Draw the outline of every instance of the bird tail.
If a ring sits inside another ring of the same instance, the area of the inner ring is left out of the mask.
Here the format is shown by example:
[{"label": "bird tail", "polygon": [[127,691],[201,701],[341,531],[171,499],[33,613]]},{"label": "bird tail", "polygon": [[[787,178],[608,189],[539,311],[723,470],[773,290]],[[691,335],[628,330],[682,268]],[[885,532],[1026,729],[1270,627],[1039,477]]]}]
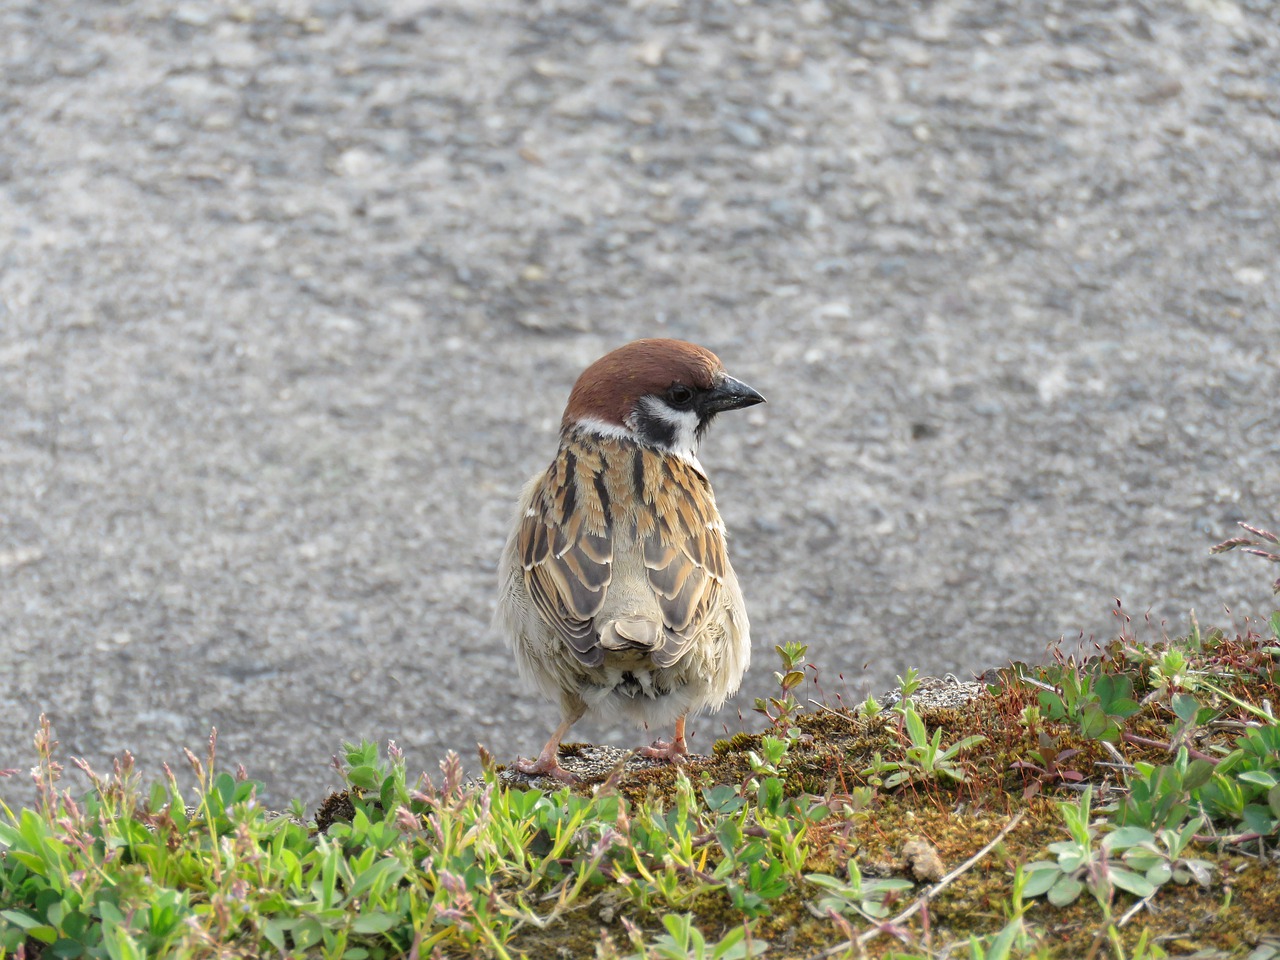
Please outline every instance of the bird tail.
[{"label": "bird tail", "polygon": [[613,620],[604,625],[599,634],[599,642],[604,649],[613,651],[634,650],[652,650],[660,645],[666,637],[661,624],[646,618],[625,618]]}]

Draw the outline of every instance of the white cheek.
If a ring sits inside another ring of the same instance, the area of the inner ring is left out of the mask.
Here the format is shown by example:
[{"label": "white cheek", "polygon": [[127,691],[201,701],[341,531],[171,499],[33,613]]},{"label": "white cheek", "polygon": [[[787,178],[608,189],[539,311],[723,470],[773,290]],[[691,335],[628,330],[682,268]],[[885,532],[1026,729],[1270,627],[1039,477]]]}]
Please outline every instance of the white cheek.
[{"label": "white cheek", "polygon": [[622,426],[608,423],[595,417],[584,417],[577,420],[575,424],[578,428],[602,438],[608,438],[632,441],[637,440],[634,430],[628,426]]},{"label": "white cheek", "polygon": [[[696,412],[674,410],[656,398],[648,397],[640,401],[644,406],[644,412],[648,417],[658,419],[673,429],[670,445],[662,444],[663,450],[688,462],[701,471],[701,466],[696,456],[698,441],[698,418]],[[611,424],[594,417],[583,417],[574,422],[577,427],[600,437],[634,441],[642,439],[634,412],[625,425]]]},{"label": "white cheek", "polygon": [[671,414],[670,421],[676,425],[676,434],[673,452],[682,457],[696,462],[698,417],[693,411],[667,411]]},{"label": "white cheek", "polygon": [[649,416],[659,420],[673,428],[673,436],[668,452],[698,466],[696,454],[698,442],[697,431],[699,421],[696,413],[691,410],[675,410],[656,398],[647,397],[639,401],[644,405],[645,413]]}]

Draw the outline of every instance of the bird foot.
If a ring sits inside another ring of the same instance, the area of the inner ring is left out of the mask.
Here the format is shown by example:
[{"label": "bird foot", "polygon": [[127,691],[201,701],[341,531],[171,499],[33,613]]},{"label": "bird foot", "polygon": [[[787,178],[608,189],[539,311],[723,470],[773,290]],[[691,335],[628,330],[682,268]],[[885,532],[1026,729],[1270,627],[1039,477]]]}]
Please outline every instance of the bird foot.
[{"label": "bird foot", "polygon": [[529,776],[547,776],[569,784],[578,783],[578,777],[560,765],[554,753],[549,756],[544,753],[534,760],[527,760],[519,757],[515,764],[516,771]]},{"label": "bird foot", "polygon": [[674,763],[683,762],[688,754],[687,746],[683,737],[670,741],[656,740],[649,746],[641,749],[641,754],[647,757],[669,760]]}]

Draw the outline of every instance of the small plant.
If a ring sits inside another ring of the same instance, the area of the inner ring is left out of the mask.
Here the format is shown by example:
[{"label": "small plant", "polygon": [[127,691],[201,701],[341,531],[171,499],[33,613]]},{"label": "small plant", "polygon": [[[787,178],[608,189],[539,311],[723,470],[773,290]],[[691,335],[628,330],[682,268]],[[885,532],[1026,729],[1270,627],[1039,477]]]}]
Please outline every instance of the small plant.
[{"label": "small plant", "polygon": [[1112,849],[1125,849],[1122,858],[1127,866],[1143,874],[1153,886],[1158,887],[1170,881],[1180,884],[1187,884],[1193,880],[1201,886],[1208,886],[1213,865],[1207,860],[1185,856],[1194,838],[1204,823],[1206,818],[1196,816],[1179,830],[1165,829],[1155,832],[1137,827],[1123,827],[1108,835]]},{"label": "small plant", "polygon": [[919,673],[916,668],[908,668],[905,678],[901,676],[895,676],[899,687],[900,697],[897,709],[908,706],[914,694],[919,688],[921,683]]},{"label": "small plant", "polygon": [[1020,721],[1023,727],[1030,731],[1036,731],[1040,729],[1044,717],[1038,704],[1027,704],[1020,713]]},{"label": "small plant", "polygon": [[882,780],[885,787],[891,789],[906,783],[934,780],[965,781],[966,775],[955,760],[959,753],[986,740],[984,736],[976,735],[969,736],[944,749],[941,744],[942,728],[937,727],[931,739],[920,715],[909,704],[903,712],[903,721],[911,744],[904,752],[902,760],[886,762],[881,759],[878,753],[874,755],[873,767],[866,769],[865,774],[890,774]]},{"label": "small plant", "polygon": [[1114,813],[1114,821],[1121,826],[1138,826],[1155,831],[1180,826],[1189,816],[1195,792],[1209,782],[1213,774],[1214,763],[1201,759],[1190,760],[1188,750],[1184,747],[1179,750],[1171,764],[1159,766],[1144,762],[1135,763],[1135,772],[1128,777],[1129,794],[1118,803]]},{"label": "small plant", "polygon": [[780,689],[780,697],[756,698],[753,709],[768,718],[775,728],[786,732],[787,737],[793,740],[799,737],[800,731],[795,725],[795,716],[799,710],[799,704],[793,692],[803,683],[805,676],[804,671],[807,645],[796,642],[788,642],[774,647],[781,660],[783,670],[773,673]]},{"label": "small plant", "polygon": [[861,775],[867,778],[874,787],[885,787],[885,776],[900,770],[900,763],[893,761],[885,760],[880,750],[874,750],[870,763],[861,771]]},{"label": "small plant", "polygon": [[1236,741],[1236,748],[1215,767],[1209,780],[1197,791],[1196,796],[1210,814],[1236,821],[1237,829],[1265,837],[1276,835],[1280,828],[1280,724],[1251,728]]},{"label": "small plant", "polygon": [[826,916],[833,912],[840,915],[858,915],[868,920],[876,921],[889,917],[891,901],[900,893],[913,889],[914,884],[904,879],[864,879],[855,860],[851,858],[847,866],[848,882],[826,874],[807,874],[805,879],[826,891],[814,904],[810,904],[808,909],[816,916]]},{"label": "small plant", "polygon": [[669,914],[662,919],[667,932],[657,937],[651,945],[646,946],[642,932],[629,920],[622,920],[637,951],[632,955],[633,960],[742,960],[762,954],[767,948],[767,943],[751,939],[747,925],[730,929],[720,941],[709,944],[689,914]]},{"label": "small plant", "polygon": [[972,934],[969,938],[969,960],[1011,960],[1015,957],[1024,957],[1030,955],[1038,957],[1047,955],[1046,951],[1037,948],[1024,920],[1027,907],[1024,901],[1025,897],[1026,874],[1021,868],[1015,872],[1009,905],[1006,909],[1007,922],[1001,930],[994,934],[980,938]]},{"label": "small plant", "polygon": [[760,751],[748,751],[748,759],[753,773],[764,774],[776,777],[781,775],[785,770],[787,754],[792,741],[767,735],[761,736]]},{"label": "small plant", "polygon": [[760,839],[744,837],[741,827],[727,826],[718,832],[718,839],[726,855],[713,874],[723,881],[724,889],[734,907],[748,917],[758,917],[768,912],[768,902],[784,894],[788,888],[783,864],[769,857],[768,845]]},{"label": "small plant", "polygon": [[1109,918],[1115,887],[1141,897],[1150,896],[1157,888],[1146,877],[1130,869],[1111,855],[1124,838],[1111,833],[1100,843],[1096,842],[1102,827],[1092,824],[1092,787],[1087,785],[1078,803],[1059,803],[1059,810],[1070,839],[1051,843],[1047,849],[1057,857],[1052,861],[1038,861],[1028,865],[1024,895],[1030,897],[1045,895],[1054,906],[1065,906],[1074,902],[1086,889],[1092,894]]},{"label": "small plant", "polygon": [[1051,671],[1059,676],[1054,689],[1040,689],[1039,706],[1044,716],[1051,720],[1066,720],[1077,724],[1082,736],[1088,739],[1100,739],[1114,742],[1120,739],[1120,724],[1138,711],[1141,707],[1133,698],[1133,682],[1128,675],[1102,672],[1097,668],[1090,674],[1071,661]]},{"label": "small plant", "polygon": [[1157,662],[1152,664],[1149,671],[1150,680],[1153,688],[1165,697],[1170,699],[1181,691],[1192,692],[1195,688],[1195,678],[1190,672],[1190,659],[1184,651],[1176,647],[1170,647],[1159,654]]},{"label": "small plant", "polygon": [[1077,755],[1080,751],[1073,748],[1063,749],[1056,738],[1050,737],[1044,730],[1038,733],[1038,747],[1026,751],[1032,759],[1028,761],[1017,761],[1011,764],[1011,768],[1028,771],[1036,775],[1024,791],[1024,798],[1028,799],[1038,793],[1042,787],[1060,782],[1067,783],[1077,783],[1086,779],[1083,773],[1062,765],[1068,760]]},{"label": "small plant", "polygon": [[[687,768],[660,769],[633,783],[624,775],[549,793],[511,786],[484,754],[480,778],[468,778],[457,755],[446,756],[435,779],[411,776],[396,745],[349,744],[336,764],[345,782],[308,823],[306,807],[295,801],[292,818],[266,811],[247,775],[216,769],[213,740],[206,757],[189,756],[196,788],[185,796],[172,776],[146,789],[127,754],[105,777],[76,761],[92,788],[74,799],[65,788],[47,722],[36,737],[36,803],[14,811],[0,802],[0,957],[140,958],[144,956],[289,955],[375,960],[404,956],[481,956],[504,960],[543,953],[547,944],[596,939],[600,959],[749,958],[790,927],[804,956],[856,955],[877,936],[901,940],[869,955],[998,959],[1089,955],[1155,960],[1168,933],[1182,928],[1181,906],[1152,900],[1173,884],[1203,885],[1237,870],[1254,874],[1221,887],[1224,899],[1215,933],[1270,922],[1266,862],[1256,857],[1280,838],[1280,645],[1255,633],[1200,632],[1194,621],[1191,638],[1147,645],[1129,636],[1103,645],[1096,657],[1041,667],[1015,665],[1003,674],[1008,696],[972,704],[977,731],[1000,739],[995,750],[929,719],[910,702],[918,677],[910,671],[900,680],[907,699],[874,719],[798,713],[799,680],[807,670],[800,647],[785,648],[777,702],[765,701],[775,724],[767,736],[731,738],[691,781]],[[969,885],[943,882],[916,898],[907,879],[863,875],[850,853],[883,857],[904,833],[929,835],[935,817],[962,816],[939,791],[879,789],[966,779],[963,794],[982,808],[1026,805],[987,846],[946,875],[961,877],[1020,822],[1030,829],[1005,851],[1012,876],[975,911]],[[1083,796],[1051,809],[1000,793],[1008,761],[1030,787],[1083,788]],[[1119,734],[1112,764],[1082,763],[1078,732],[1093,723]],[[1104,923],[1024,909],[1031,897],[1081,904],[1100,903]],[[1109,807],[1095,807],[1096,784],[1124,781]],[[1029,842],[1047,847],[1043,862],[1023,867],[1017,853]],[[608,930],[622,914],[632,925],[615,947]],[[1141,936],[1125,928],[1147,906]],[[961,914],[977,921],[957,929],[948,919]],[[845,776],[869,763],[867,780]]]}]

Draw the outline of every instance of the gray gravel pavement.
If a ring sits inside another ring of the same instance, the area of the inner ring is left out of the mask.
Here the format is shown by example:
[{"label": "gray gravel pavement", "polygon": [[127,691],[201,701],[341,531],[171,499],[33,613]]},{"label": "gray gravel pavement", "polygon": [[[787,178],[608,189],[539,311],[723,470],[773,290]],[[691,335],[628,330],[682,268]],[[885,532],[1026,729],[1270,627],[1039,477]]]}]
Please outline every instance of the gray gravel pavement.
[{"label": "gray gravel pavement", "polygon": [[[1206,554],[1240,520],[1280,522],[1280,14],[1272,0],[843,0],[788,2],[520,0],[0,1],[0,766],[30,766],[37,714],[48,711],[65,750],[98,764],[127,747],[150,773],[219,728],[222,759],[270,782],[273,800],[324,795],[327,759],[345,738],[396,739],[418,768],[482,741],[502,759],[538,749],[557,713],[525,688],[489,625],[496,560],[519,484],[553,455],[559,413],[575,374],[598,354],[639,335],[675,335],[708,345],[771,402],[716,424],[704,448],[752,615],[757,663],[733,708],[694,725],[700,749],[771,686],[775,642],[807,640],[827,697],[859,698],[910,666],[965,675],[1013,658],[1043,658],[1050,643],[1114,635],[1117,596],[1141,637],[1186,629],[1189,608],[1214,624],[1270,612],[1269,572],[1257,558]],[[580,737],[632,745],[640,733],[582,725]]]}]

